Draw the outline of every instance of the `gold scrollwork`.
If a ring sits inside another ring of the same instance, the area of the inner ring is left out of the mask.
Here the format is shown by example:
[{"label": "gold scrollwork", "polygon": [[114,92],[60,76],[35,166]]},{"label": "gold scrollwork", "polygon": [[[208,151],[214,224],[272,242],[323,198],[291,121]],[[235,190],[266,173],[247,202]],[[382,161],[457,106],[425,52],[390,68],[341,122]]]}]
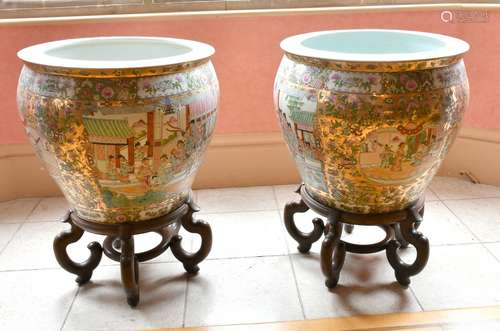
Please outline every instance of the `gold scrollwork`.
[{"label": "gold scrollwork", "polygon": [[400,72],[421,70],[430,69],[434,69],[443,67],[447,67],[458,62],[463,56],[459,55],[448,57],[413,61],[391,62],[359,62],[341,61],[313,58],[297,55],[289,53],[285,53],[290,60],[299,63],[324,68],[329,68],[333,70],[343,71],[364,72]]},{"label": "gold scrollwork", "polygon": [[138,68],[112,69],[90,69],[68,68],[42,65],[26,62],[25,65],[36,72],[47,74],[62,76],[93,78],[143,77],[164,75],[183,72],[200,66],[209,62],[208,58],[199,60],[171,65],[154,67]]}]

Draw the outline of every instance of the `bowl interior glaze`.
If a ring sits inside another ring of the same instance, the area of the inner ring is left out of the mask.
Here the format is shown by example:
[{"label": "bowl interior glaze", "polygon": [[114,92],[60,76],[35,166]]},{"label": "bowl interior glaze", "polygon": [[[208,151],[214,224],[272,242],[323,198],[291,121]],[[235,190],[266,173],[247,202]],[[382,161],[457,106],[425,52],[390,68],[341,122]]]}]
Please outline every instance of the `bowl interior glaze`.
[{"label": "bowl interior glaze", "polygon": [[469,49],[469,44],[459,39],[443,35],[423,32],[399,30],[363,29],[356,30],[339,30],[315,32],[298,35],[287,38],[281,44],[282,50],[297,55],[331,60],[361,62],[393,62],[431,59],[452,56],[464,53]]},{"label": "bowl interior glaze", "polygon": [[92,69],[135,68],[162,66],[183,63],[208,58],[215,52],[212,46],[202,43],[183,39],[150,37],[98,37],[92,38],[71,39],[38,44],[21,50],[17,54],[23,61],[41,65],[74,68]]}]

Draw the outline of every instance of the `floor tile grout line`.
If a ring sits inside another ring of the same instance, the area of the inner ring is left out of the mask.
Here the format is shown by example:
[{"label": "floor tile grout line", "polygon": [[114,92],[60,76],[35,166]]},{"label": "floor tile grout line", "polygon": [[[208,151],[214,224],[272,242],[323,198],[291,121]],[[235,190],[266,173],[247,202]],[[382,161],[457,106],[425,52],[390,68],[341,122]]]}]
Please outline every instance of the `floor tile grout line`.
[{"label": "floor tile grout line", "polygon": [[[201,211],[197,213],[204,215],[229,214],[251,213],[254,212],[268,212],[277,210],[280,211],[279,206],[276,208],[257,209],[245,210],[223,211],[211,211],[207,212],[203,211],[203,207],[204,206],[200,205]],[[496,199],[500,199],[500,197],[479,197],[475,198],[471,198],[451,199],[442,199],[428,200],[425,202],[440,202],[455,201],[478,200]],[[14,224],[35,223],[41,223],[60,222],[60,219],[50,219],[36,220],[34,221],[26,219],[25,220],[13,221],[12,222],[0,223],[1,224]]]},{"label": "floor tile grout line", "polygon": [[290,265],[292,270],[292,274],[294,281],[295,287],[297,292],[297,296],[299,301],[300,308],[301,308],[302,317],[305,321],[306,319],[305,310],[301,294],[299,287],[294,265],[292,256],[289,253],[288,257]]},{"label": "floor tile grout line", "polygon": [[288,258],[291,268],[292,272],[292,276],[294,281],[295,286],[299,303],[301,309],[302,317],[304,320],[306,319],[305,310],[299,287],[296,273],[289,247],[286,236],[287,234],[285,227],[284,229],[283,220],[281,214],[280,206],[277,195],[275,187],[273,185],[273,193],[275,201],[275,203],[278,207],[278,216],[280,220],[282,231],[282,232],[285,236],[284,240],[285,240],[284,244],[285,244]]},{"label": "floor tile grout line", "polygon": [[198,189],[194,191],[200,192],[203,191],[216,191],[233,190],[237,190],[241,189],[246,190],[244,189],[250,190],[256,188],[271,188],[275,185],[255,185],[251,186],[232,186],[228,187],[210,188]]},{"label": "floor tile grout line", "polygon": [[476,246],[484,244],[478,241],[476,242],[459,243],[453,244],[434,245],[431,245],[430,247],[431,249],[434,248],[438,249],[443,248],[450,248],[458,246]]},{"label": "floor tile grout line", "polygon": [[[49,219],[51,220],[47,219],[46,220],[42,220],[34,221],[27,220],[26,222],[20,224],[31,224],[48,223],[61,223],[61,220],[59,219],[55,220]],[[61,218],[63,217],[62,215]]]},{"label": "floor tile grout line", "polygon": [[[186,281],[186,285],[184,301],[183,315],[182,322],[182,327],[184,328],[186,324],[187,311],[188,305],[188,295],[190,280],[191,279],[190,274],[187,273]],[[193,251],[194,243],[193,237],[191,237],[189,243],[189,248],[191,252]],[[172,262],[177,262],[182,264],[182,262],[176,260]],[[208,259],[204,260],[208,262]]]},{"label": "floor tile grout line", "polygon": [[66,313],[63,321],[61,326],[59,330],[61,331],[63,330],[68,318],[71,311],[78,295],[80,291],[80,287],[77,287],[76,293],[75,294],[71,302],[67,312]]},{"label": "floor tile grout line", "polygon": [[0,222],[0,225],[6,225],[19,224],[23,224],[26,222],[23,220],[17,220],[19,221],[14,221]]},{"label": "floor tile grout line", "polygon": [[0,255],[4,252],[15,237],[19,232],[24,225],[26,224],[29,217],[33,212],[40,204],[42,200],[41,198],[38,198],[38,201],[34,205],[28,214],[23,221],[24,222],[18,223],[10,223],[13,224],[19,224],[18,228],[16,230],[12,235],[5,245],[0,249]]},{"label": "floor tile grout line", "polygon": [[[203,207],[201,206],[200,205],[201,211],[197,213],[201,215],[202,216],[216,215],[223,214],[235,214],[252,213],[271,212],[279,210],[280,209],[263,209],[255,210],[233,211],[211,212],[203,212]],[[61,222],[59,218],[54,220],[50,219],[46,219],[44,220],[20,222],[4,223],[0,223],[1,224],[22,224],[27,223],[31,224],[42,223],[57,223]],[[63,216],[62,214],[61,217]]]},{"label": "floor tile grout line", "polygon": [[[239,260],[251,259],[260,258],[268,258],[290,256],[299,256],[302,254],[298,252],[291,252],[289,247],[287,245],[287,253],[281,254],[260,255],[242,256],[217,257],[211,258],[207,258],[206,261]],[[450,244],[446,244],[432,245],[431,248],[437,248],[459,246],[468,246],[490,244],[500,244],[500,241],[496,241],[482,242],[476,241],[478,242],[454,243]],[[61,267],[55,266],[53,267],[47,267],[27,269],[12,269],[0,270],[0,273],[5,272],[20,272],[41,271],[60,270]],[[172,264],[181,263],[178,261],[147,261],[145,262],[141,262],[141,264]],[[113,264],[103,264],[98,267],[115,267],[119,266],[119,263],[115,263]],[[320,254],[312,252],[311,254]]]},{"label": "floor tile grout line", "polygon": [[[433,194],[437,199],[438,200],[425,200],[425,202],[437,201],[441,201],[441,199],[435,191],[433,190],[432,189],[430,184],[429,183],[426,189],[427,190],[431,191]],[[425,196],[425,191],[424,193],[424,198]]]},{"label": "floor tile grout line", "polygon": [[20,230],[22,227],[24,223],[13,223],[18,225],[17,228],[11,236],[7,241],[4,246],[0,248],[0,257],[2,254],[9,245]]},{"label": "floor tile grout line", "polygon": [[457,246],[461,246],[476,245],[486,243],[486,244],[493,243],[498,243],[496,242],[482,242],[478,240],[479,241],[465,242],[452,243],[442,244],[431,244],[430,246],[431,248],[436,247],[444,247]]},{"label": "floor tile grout line", "polygon": [[[16,231],[14,232],[10,238],[5,244],[1,250],[0,248],[0,256],[3,253],[14,239],[21,229],[26,223],[26,219],[23,223],[12,223],[15,224],[19,224]],[[30,213],[32,213],[34,209],[38,206],[38,204],[34,206]]]},{"label": "floor tile grout line", "polygon": [[188,298],[189,282],[190,278],[189,276],[187,277],[186,278],[185,296],[184,299],[183,315],[182,322],[182,327],[184,328],[186,324],[187,308]]},{"label": "floor tile grout line", "polygon": [[272,186],[272,190],[274,202],[275,205],[277,210],[280,211],[281,206],[280,205],[277,195],[276,190],[274,186]]},{"label": "floor tile grout line", "polygon": [[[33,212],[39,205],[41,203],[42,197],[35,197],[33,198],[24,198],[16,199],[5,201],[6,202],[10,202],[26,200],[31,199],[36,200],[36,202],[28,213],[23,219],[22,219],[18,221],[22,223],[26,222],[26,221]],[[17,223],[19,222],[15,222],[13,223]]]},{"label": "floor tile grout line", "polygon": [[[301,255],[297,253],[293,254],[290,251],[289,245],[287,243],[287,249],[291,266],[292,272],[294,279],[299,300],[300,306],[301,304],[302,313],[304,320],[307,320],[306,316],[305,311],[298,284],[298,282],[293,261],[293,256],[297,256]],[[417,303],[422,312],[424,309],[418,298],[412,288],[410,288],[410,290],[411,294]],[[275,194],[275,199],[277,199],[276,190],[274,190]],[[441,202],[438,197],[438,200],[433,200],[431,201]],[[280,218],[283,223],[283,220],[281,216],[280,214]],[[280,207],[279,204],[278,207]]]},{"label": "floor tile grout line", "polygon": [[480,238],[476,235],[466,223],[447,205],[445,201],[443,201],[443,205],[461,222],[464,226],[472,235],[477,241],[478,243],[482,243],[481,242]]},{"label": "floor tile grout line", "polygon": [[423,307],[414,290],[411,285],[408,287],[415,300],[419,306],[421,310],[421,311],[425,311]]},{"label": "floor tile grout line", "polygon": [[203,215],[208,215],[227,214],[239,214],[244,213],[263,212],[269,212],[279,210],[277,209],[266,209],[250,210],[246,210],[226,211],[221,211],[217,212],[217,211],[204,212],[203,210],[203,206],[204,205],[200,204],[200,207],[201,211],[197,213]]},{"label": "floor tile grout line", "polygon": [[30,221],[28,221],[31,216],[35,210],[39,207],[43,199],[44,198],[37,198],[38,200],[37,202],[31,210],[26,217],[24,221],[24,223],[28,222]]},{"label": "floor tile grout line", "polygon": [[[481,199],[497,199],[497,197],[490,197],[486,198],[476,198],[460,199],[456,199],[442,200],[438,198],[438,200],[432,200],[442,202],[458,219],[462,223],[464,223],[461,218],[456,215],[445,203],[447,201],[468,200]],[[19,224],[19,226],[15,232],[12,236],[11,240],[6,244],[2,250],[4,250],[17,233],[22,227],[26,223],[43,223],[41,222],[29,222],[28,217],[24,222],[20,223],[9,223],[12,224]],[[469,244],[482,244],[483,248],[485,243],[479,240],[477,242],[471,243],[461,243],[451,244],[435,245],[438,246],[466,245]],[[289,245],[287,243],[286,249],[290,258],[292,258]],[[30,213],[31,216],[35,210],[41,202],[41,200],[38,202]],[[173,263],[177,261],[159,261],[157,262],[151,262],[154,263]],[[263,257],[267,256],[248,256],[246,257],[232,257],[235,258],[242,258]],[[277,198],[276,191],[273,185],[273,191],[275,202]],[[240,211],[238,212],[227,212],[230,213],[240,213],[253,212],[255,211]],[[474,233],[464,224],[469,231],[473,237],[476,237]],[[270,210],[263,210],[261,211],[256,211],[255,212],[272,211]],[[218,258],[220,260],[227,259],[229,258]],[[278,206],[278,212],[280,211],[279,208],[281,206]],[[486,242],[487,243],[496,243],[494,242]],[[282,256],[280,255],[272,255],[275,256]],[[12,271],[19,271],[17,270],[9,270]],[[216,212],[211,214],[217,214]],[[489,249],[487,250],[491,253]],[[37,268],[33,270],[38,270]]]},{"label": "floor tile grout line", "polygon": [[278,207],[277,211],[278,215],[278,218],[280,222],[283,237],[286,248],[287,255],[291,254],[290,253],[289,244],[288,246],[287,238],[288,232],[287,234],[286,228],[284,224],[283,213],[283,211],[281,211],[281,206],[280,206],[276,191],[274,185],[273,187],[273,194],[275,202],[275,203]]},{"label": "floor tile grout line", "polygon": [[60,267],[41,267],[43,268],[39,268],[25,269],[27,268],[21,269],[12,269],[0,270],[0,273],[17,272],[27,272],[46,271],[60,270]]},{"label": "floor tile grout line", "polygon": [[[500,196],[485,196],[483,197],[476,197],[458,198],[439,198],[438,196],[439,201],[456,201],[473,200],[492,199],[500,199]],[[430,200],[430,201],[434,201],[433,200]],[[435,201],[437,201],[438,200],[434,200]],[[437,197],[437,194],[436,195]]]},{"label": "floor tile grout line", "polygon": [[[236,260],[240,259],[243,260],[248,259],[263,258],[282,257],[290,255],[285,253],[283,254],[264,255],[250,256],[237,256],[229,257],[211,258],[207,258],[206,261],[213,261],[232,260]],[[0,273],[7,272],[22,272],[41,271],[60,270],[60,267],[56,266],[54,267],[46,267],[27,269],[12,269],[0,270]],[[150,265],[157,264],[171,264],[182,263],[178,261],[145,261],[140,263],[143,264]],[[99,267],[114,267],[119,266],[119,262],[114,264],[99,265]]]},{"label": "floor tile grout line", "polygon": [[[270,258],[283,257],[291,254],[284,253],[282,254],[261,255],[247,256],[238,256],[226,257],[212,258],[208,258],[204,261],[210,261],[233,260],[241,260],[261,258]],[[60,270],[60,267],[56,266],[52,267],[47,267],[27,269],[14,269],[0,270],[0,272],[20,272],[39,271]],[[171,264],[182,263],[178,261],[147,261],[145,262],[141,262],[141,264]],[[99,265],[99,267],[114,267],[119,266],[119,262],[114,264]]]},{"label": "floor tile grout line", "polygon": [[491,256],[499,262],[500,262],[500,258],[495,255],[485,244],[486,243],[481,243],[482,247],[488,251]]},{"label": "floor tile grout line", "polygon": [[244,259],[267,258],[280,257],[287,256],[290,254],[284,253],[282,254],[260,255],[250,256],[238,256],[226,257],[212,258],[208,258],[205,260],[210,261],[231,260]]},{"label": "floor tile grout line", "polygon": [[[29,268],[17,269],[12,269],[0,270],[0,273],[5,272],[22,272],[41,271],[62,270],[60,266],[55,266],[53,267]],[[177,261],[158,261],[154,262],[150,261],[145,261],[147,262],[141,262],[141,264],[169,264],[180,263]],[[110,264],[99,264],[98,268],[118,267],[121,265],[117,262],[116,263]]]}]

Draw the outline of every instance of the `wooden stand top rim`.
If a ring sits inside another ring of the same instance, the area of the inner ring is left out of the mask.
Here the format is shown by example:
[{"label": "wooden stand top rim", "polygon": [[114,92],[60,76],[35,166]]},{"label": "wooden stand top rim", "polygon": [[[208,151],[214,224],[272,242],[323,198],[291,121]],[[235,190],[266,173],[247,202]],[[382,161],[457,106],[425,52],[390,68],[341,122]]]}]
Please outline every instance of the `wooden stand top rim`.
[{"label": "wooden stand top rim", "polygon": [[82,219],[72,209],[69,213],[72,221],[79,227],[91,233],[116,236],[121,234],[124,230],[130,233],[137,234],[146,233],[163,228],[177,221],[185,215],[186,215],[189,209],[188,203],[189,199],[184,202],[176,209],[165,215],[148,220],[134,222],[118,223],[99,223]]},{"label": "wooden stand top rim", "polygon": [[415,208],[420,212],[423,208],[425,199],[423,197],[412,203],[404,209],[392,212],[371,214],[366,214],[354,213],[327,206],[317,201],[306,189],[305,185],[301,185],[299,192],[304,203],[311,209],[325,218],[335,217],[339,222],[356,225],[387,225],[397,223],[406,219],[408,214],[408,210]]}]

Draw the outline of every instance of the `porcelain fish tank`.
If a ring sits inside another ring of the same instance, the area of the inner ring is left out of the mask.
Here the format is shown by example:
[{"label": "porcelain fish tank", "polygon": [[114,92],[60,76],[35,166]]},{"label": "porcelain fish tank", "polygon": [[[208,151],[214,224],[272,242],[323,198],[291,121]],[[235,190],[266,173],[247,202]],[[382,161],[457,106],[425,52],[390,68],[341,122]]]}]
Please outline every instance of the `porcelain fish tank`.
[{"label": "porcelain fish tank", "polygon": [[131,37],[102,37],[98,38],[63,40],[36,45],[21,50],[18,55],[24,63],[19,82],[17,95],[19,112],[30,140],[49,172],[61,189],[69,203],[83,219],[96,222],[115,223],[142,221],[165,215],[186,201],[195,175],[214,130],[219,100],[219,86],[210,58],[215,50],[205,43],[169,38]]},{"label": "porcelain fish tank", "polygon": [[275,79],[274,102],[282,132],[307,190],[315,199],[328,206],[349,212],[362,214],[391,212],[405,208],[420,198],[441,164],[456,136],[468,102],[469,88],[463,57],[470,47],[465,41],[438,34],[398,30],[336,30],[310,33],[289,37],[280,44],[285,53]]}]

